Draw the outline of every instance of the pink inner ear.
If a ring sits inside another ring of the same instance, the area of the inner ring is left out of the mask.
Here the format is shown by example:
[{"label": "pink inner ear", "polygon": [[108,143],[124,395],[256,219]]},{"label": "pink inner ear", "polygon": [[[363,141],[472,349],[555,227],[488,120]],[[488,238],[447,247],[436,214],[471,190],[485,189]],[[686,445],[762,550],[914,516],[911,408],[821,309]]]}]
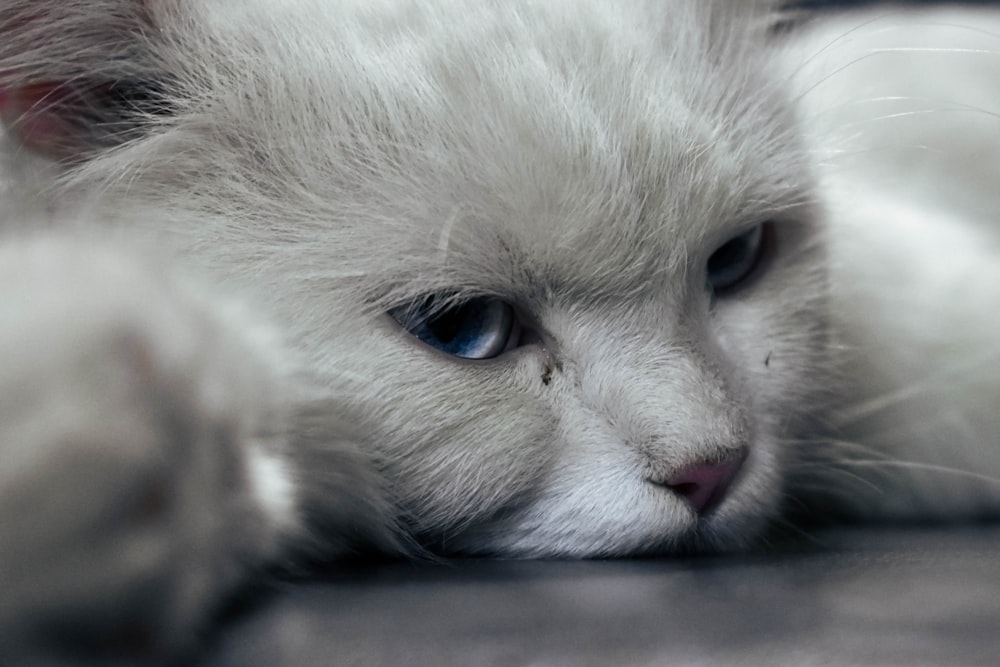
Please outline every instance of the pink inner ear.
[{"label": "pink inner ear", "polygon": [[0,120],[23,146],[35,152],[58,159],[71,159],[76,155],[73,123],[66,117],[73,107],[72,100],[79,95],[72,87],[65,84],[47,82],[12,88],[0,88]]}]

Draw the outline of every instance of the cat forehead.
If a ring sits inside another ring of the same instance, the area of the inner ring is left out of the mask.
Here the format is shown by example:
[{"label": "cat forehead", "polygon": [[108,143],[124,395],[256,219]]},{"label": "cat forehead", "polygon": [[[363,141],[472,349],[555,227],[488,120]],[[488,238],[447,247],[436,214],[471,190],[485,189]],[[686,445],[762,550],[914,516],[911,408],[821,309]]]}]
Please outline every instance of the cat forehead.
[{"label": "cat forehead", "polygon": [[308,183],[330,205],[310,216],[328,216],[339,246],[352,241],[342,230],[365,227],[366,254],[425,277],[439,271],[443,282],[505,281],[522,265],[557,281],[572,281],[581,264],[600,285],[636,281],[636,273],[677,265],[694,246],[751,223],[796,194],[796,165],[789,164],[788,117],[771,89],[760,81],[760,46],[736,30],[740,12],[732,13],[732,35],[714,41],[708,33],[716,16],[697,3],[582,0],[572,2],[396,1],[299,3],[259,8],[272,23],[272,38],[230,40],[227,44],[255,44],[264,56],[244,47],[229,51],[233,71],[268,63],[253,79],[242,78],[235,94],[220,99],[219,113],[272,164],[283,165],[276,178]]}]

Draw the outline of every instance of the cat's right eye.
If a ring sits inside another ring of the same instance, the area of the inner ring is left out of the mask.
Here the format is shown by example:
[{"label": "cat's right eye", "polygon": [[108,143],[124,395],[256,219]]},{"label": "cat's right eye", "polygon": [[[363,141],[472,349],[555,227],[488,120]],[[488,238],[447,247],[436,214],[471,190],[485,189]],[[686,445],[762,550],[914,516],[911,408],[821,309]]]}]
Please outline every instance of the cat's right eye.
[{"label": "cat's right eye", "polygon": [[393,309],[389,314],[403,327],[422,342],[447,354],[460,358],[481,360],[494,358],[519,345],[521,341],[522,326],[515,310],[510,304],[494,297],[477,297],[452,305],[442,307],[436,304],[433,296],[416,304]]},{"label": "cat's right eye", "polygon": [[706,268],[708,285],[713,292],[717,294],[737,288],[754,274],[766,252],[769,238],[772,232],[772,223],[768,222],[755,225],[750,229],[734,237],[722,245],[709,257]]}]

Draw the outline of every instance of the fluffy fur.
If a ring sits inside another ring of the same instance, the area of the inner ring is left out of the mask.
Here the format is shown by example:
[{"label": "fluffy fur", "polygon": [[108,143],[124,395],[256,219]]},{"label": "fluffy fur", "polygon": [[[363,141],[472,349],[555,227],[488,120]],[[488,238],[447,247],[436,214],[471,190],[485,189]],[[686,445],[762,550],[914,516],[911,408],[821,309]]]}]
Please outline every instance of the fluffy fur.
[{"label": "fluffy fur", "polygon": [[[890,24],[910,46],[955,46],[970,35],[895,16],[857,32],[841,25],[781,38],[769,3],[712,1],[248,0],[238,6],[206,0],[2,0],[0,15],[0,117],[5,122],[0,387],[0,570],[17,573],[0,607],[0,630],[23,655],[67,622],[98,639],[134,622],[152,630],[141,650],[177,651],[221,598],[262,565],[295,552],[326,558],[361,549],[403,554],[591,557],[747,547],[792,507],[872,517],[974,517],[1000,509],[995,307],[1000,301],[992,228],[970,226],[963,215],[872,179],[909,140],[877,128],[894,122],[844,104],[891,96],[907,115],[923,92],[859,92],[859,82],[906,81],[914,61],[886,63],[877,48]],[[536,337],[492,361],[456,360],[418,341],[386,314],[433,296],[452,301],[491,295],[513,304]],[[706,262],[721,245],[765,220],[774,234],[759,270],[735,291],[713,295],[706,287]],[[745,453],[740,473],[715,511],[700,514],[669,484],[681,470]]]}]

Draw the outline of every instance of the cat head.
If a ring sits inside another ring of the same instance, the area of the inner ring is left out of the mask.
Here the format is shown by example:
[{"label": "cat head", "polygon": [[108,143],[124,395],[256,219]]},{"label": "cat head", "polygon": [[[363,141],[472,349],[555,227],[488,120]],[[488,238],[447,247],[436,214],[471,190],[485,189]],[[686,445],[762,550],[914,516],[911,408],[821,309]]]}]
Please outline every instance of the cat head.
[{"label": "cat head", "polygon": [[100,218],[170,235],[195,267],[245,291],[280,323],[301,352],[312,384],[382,475],[401,524],[435,551],[529,555],[611,555],[745,544],[782,503],[788,443],[827,387],[823,257],[808,168],[795,134],[794,113],[768,74],[763,3],[577,0],[534,2],[366,0],[222,3],[161,1],[7,2],[0,14],[0,51],[0,110],[18,141],[63,163],[55,191],[61,201],[86,202]]}]

